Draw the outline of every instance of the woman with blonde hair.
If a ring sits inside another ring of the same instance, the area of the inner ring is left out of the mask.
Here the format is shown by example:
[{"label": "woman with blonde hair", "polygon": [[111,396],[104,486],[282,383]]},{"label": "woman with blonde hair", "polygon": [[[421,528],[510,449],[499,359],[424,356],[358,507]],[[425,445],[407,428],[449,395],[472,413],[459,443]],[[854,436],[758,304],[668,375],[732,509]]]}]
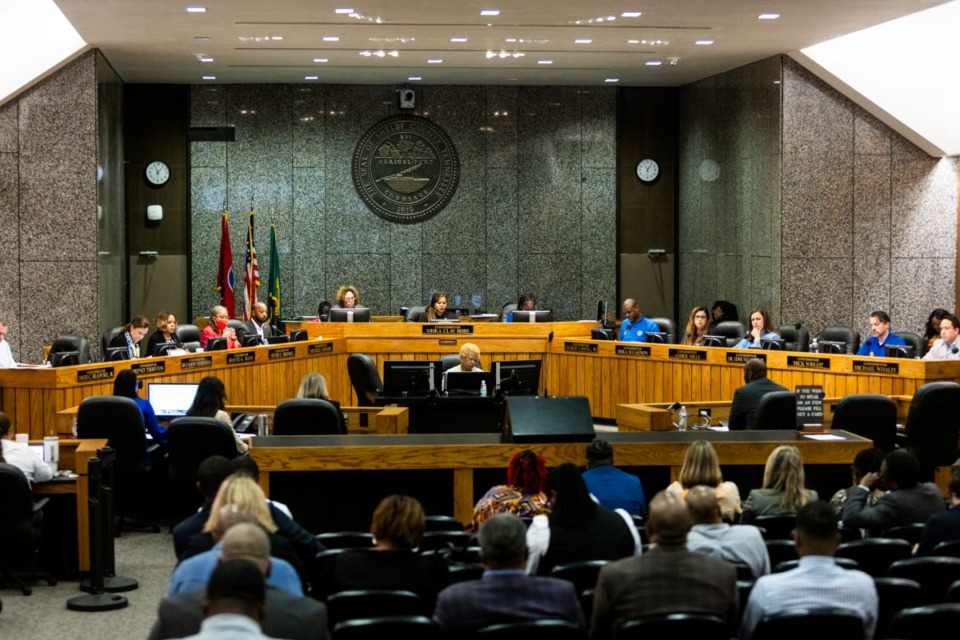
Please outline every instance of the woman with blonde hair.
[{"label": "woman with blonde hair", "polygon": [[687,449],[678,480],[667,487],[668,491],[680,497],[685,497],[687,492],[695,486],[704,485],[715,488],[717,500],[721,509],[722,517],[727,521],[734,521],[741,510],[740,493],[735,483],[723,480],[718,457],[715,450],[709,442],[701,440],[692,443]]},{"label": "woman with blonde hair", "polygon": [[684,336],[683,345],[697,346],[701,344],[704,336],[707,335],[709,323],[709,313],[707,308],[703,306],[697,306],[691,312],[686,327]]},{"label": "woman with blonde hair", "polygon": [[272,516],[265,494],[258,484],[248,476],[235,474],[226,478],[221,485],[211,507],[210,515],[203,528],[204,533],[212,533],[217,530],[220,510],[225,506],[232,506],[239,510],[250,512],[262,528],[269,533],[276,533],[279,529]]},{"label": "woman with blonde hair", "polygon": [[758,515],[787,515],[794,514],[807,503],[818,499],[818,492],[804,488],[805,477],[802,458],[798,448],[790,445],[783,445],[775,448],[768,458],[765,467],[762,488],[751,491],[743,506],[742,523],[747,524],[753,523]]},{"label": "woman with blonde hair", "polygon": [[303,399],[321,399],[330,402],[337,410],[340,416],[344,432],[346,432],[347,424],[346,418],[343,412],[341,411],[339,402],[330,398],[326,380],[321,374],[313,372],[304,375],[297,393],[296,397]]}]

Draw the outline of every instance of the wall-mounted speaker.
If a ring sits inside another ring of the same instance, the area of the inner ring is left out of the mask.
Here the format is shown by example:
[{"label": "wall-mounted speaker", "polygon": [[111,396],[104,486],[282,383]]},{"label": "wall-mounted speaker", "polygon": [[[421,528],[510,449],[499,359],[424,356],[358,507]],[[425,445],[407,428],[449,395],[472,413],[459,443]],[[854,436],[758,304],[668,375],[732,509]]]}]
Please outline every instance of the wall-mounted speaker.
[{"label": "wall-mounted speaker", "polygon": [[400,90],[399,95],[399,109],[415,109],[416,105],[416,94],[413,89],[405,88]]},{"label": "wall-mounted speaker", "polygon": [[588,398],[584,396],[551,397],[537,396],[518,396],[507,398],[504,422],[503,441],[515,443],[553,442],[591,442],[596,436]]}]

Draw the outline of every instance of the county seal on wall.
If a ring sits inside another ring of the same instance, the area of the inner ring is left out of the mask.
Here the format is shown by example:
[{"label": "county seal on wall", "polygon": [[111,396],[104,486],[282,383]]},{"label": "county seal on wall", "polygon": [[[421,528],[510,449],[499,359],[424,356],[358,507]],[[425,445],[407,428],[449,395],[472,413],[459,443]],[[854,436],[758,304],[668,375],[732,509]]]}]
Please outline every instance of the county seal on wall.
[{"label": "county seal on wall", "polygon": [[429,119],[409,115],[398,115],[379,121],[362,136],[355,149],[352,164],[352,175],[355,188],[362,201],[378,216],[387,220],[403,223],[421,222],[439,213],[449,202],[456,190],[460,174],[460,162],[455,148],[447,133]]}]

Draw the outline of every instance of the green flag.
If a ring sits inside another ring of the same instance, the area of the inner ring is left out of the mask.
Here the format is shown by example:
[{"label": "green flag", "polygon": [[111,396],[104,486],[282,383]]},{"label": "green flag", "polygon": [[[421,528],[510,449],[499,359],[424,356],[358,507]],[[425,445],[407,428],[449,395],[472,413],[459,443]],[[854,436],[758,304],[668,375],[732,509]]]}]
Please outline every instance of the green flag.
[{"label": "green flag", "polygon": [[281,317],[281,293],[279,256],[277,247],[276,230],[275,224],[271,223],[270,230],[269,279],[268,298],[267,303],[269,316],[268,320],[274,327],[278,323]]}]

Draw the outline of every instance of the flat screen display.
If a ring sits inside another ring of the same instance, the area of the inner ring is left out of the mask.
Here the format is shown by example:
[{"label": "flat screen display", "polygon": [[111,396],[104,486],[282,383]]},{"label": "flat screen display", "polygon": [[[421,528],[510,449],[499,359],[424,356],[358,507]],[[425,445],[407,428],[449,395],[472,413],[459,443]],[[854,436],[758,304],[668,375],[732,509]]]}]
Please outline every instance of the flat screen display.
[{"label": "flat screen display", "polygon": [[158,419],[173,419],[185,416],[193,402],[199,385],[195,383],[152,383],[147,385],[147,399],[153,408]]}]

